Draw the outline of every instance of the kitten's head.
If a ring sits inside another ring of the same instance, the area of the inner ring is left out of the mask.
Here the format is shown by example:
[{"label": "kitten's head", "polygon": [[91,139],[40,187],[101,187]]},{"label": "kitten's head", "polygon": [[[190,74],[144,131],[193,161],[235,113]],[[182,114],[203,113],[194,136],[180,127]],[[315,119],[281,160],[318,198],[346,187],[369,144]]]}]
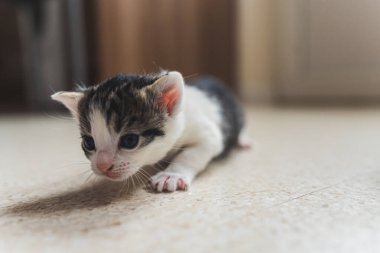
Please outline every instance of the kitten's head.
[{"label": "kitten's head", "polygon": [[181,74],[177,72],[166,72],[157,75],[141,76],[134,76],[118,75],[95,86],[76,92],[59,92],[52,95],[52,99],[59,101],[67,107],[79,124],[82,138],[82,147],[86,156],[91,162],[91,167],[95,174],[101,175],[113,180],[123,180],[137,172],[142,166],[156,163],[164,157],[169,152],[180,135],[183,128],[183,119],[181,111],[183,102],[183,92],[184,82]]}]

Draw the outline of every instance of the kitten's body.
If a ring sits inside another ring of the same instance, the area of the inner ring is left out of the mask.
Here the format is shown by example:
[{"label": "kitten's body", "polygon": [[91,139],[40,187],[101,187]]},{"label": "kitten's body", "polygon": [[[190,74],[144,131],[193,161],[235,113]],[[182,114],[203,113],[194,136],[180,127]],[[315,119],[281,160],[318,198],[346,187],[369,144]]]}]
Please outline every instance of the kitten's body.
[{"label": "kitten's body", "polygon": [[[210,78],[198,80],[189,86],[184,84],[182,77],[178,72],[171,72],[155,76],[118,76],[108,80],[95,87],[86,89],[81,92],[64,92],[53,95],[53,99],[60,101],[68,107],[79,122],[82,136],[86,137],[83,146],[84,151],[92,163],[92,168],[96,174],[102,175],[115,180],[122,180],[128,178],[145,165],[155,164],[171,153],[178,153],[164,171],[158,173],[151,178],[152,186],[158,191],[168,191],[183,190],[187,188],[198,173],[204,169],[211,160],[219,156],[224,156],[237,144],[243,124],[243,116],[241,110],[236,101],[215,79]],[[138,144],[132,148],[131,144],[138,137]],[[92,139],[94,146],[88,145]]]}]

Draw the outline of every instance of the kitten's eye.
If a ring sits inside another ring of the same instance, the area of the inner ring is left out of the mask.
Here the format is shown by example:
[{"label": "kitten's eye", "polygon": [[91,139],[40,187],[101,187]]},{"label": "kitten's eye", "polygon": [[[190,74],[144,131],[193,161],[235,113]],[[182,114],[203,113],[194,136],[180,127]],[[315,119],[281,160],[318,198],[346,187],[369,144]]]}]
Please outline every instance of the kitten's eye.
[{"label": "kitten's eye", "polygon": [[95,144],[94,139],[90,136],[83,136],[82,138],[82,142],[85,149],[89,151],[94,151],[95,149]]},{"label": "kitten's eye", "polygon": [[120,138],[120,144],[119,144],[121,148],[128,149],[132,149],[136,147],[138,143],[139,139],[139,136],[136,134],[126,134]]}]

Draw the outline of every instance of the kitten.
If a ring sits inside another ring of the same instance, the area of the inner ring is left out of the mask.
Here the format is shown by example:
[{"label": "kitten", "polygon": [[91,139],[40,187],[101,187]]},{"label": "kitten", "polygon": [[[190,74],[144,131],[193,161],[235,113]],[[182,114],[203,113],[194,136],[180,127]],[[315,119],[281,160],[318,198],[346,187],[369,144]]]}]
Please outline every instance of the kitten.
[{"label": "kitten", "polygon": [[166,191],[187,190],[195,176],[204,169],[212,159],[227,155],[231,149],[239,144],[239,138],[243,125],[243,113],[233,96],[216,80],[211,78],[201,79],[190,85],[185,85],[182,75],[178,72],[166,72],[155,75],[118,75],[92,87],[84,88],[75,92],[58,92],[51,96],[53,100],[59,101],[70,110],[79,125],[82,138],[82,147],[86,156],[91,162],[91,167],[94,173],[115,181],[124,180],[134,174],[145,165],[153,165],[172,153],[178,153],[167,168],[153,176],[150,181],[154,189],[159,192]]}]

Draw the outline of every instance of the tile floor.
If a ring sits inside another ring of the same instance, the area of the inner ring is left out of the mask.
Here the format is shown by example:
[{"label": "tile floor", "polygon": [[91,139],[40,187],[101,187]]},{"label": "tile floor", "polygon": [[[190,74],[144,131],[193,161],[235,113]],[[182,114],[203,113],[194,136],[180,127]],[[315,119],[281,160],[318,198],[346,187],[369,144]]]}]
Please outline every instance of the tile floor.
[{"label": "tile floor", "polygon": [[249,124],[248,131],[255,141],[255,149],[247,152],[234,152],[229,159],[213,163],[194,183],[189,191],[169,194],[153,194],[143,187],[134,187],[131,181],[129,186],[98,181],[90,175],[88,166],[80,149],[77,128],[71,120],[52,116],[0,117],[0,252],[229,252],[380,252],[380,108],[334,109],[329,108],[311,109],[256,107],[248,107],[247,111]]}]

